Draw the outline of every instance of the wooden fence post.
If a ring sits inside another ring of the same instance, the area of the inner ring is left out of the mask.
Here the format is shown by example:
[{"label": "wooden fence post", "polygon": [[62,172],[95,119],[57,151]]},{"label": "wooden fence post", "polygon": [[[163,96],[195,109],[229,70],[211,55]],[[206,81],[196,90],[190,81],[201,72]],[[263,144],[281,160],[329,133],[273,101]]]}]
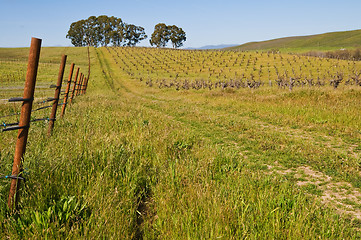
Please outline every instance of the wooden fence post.
[{"label": "wooden fence post", "polygon": [[62,55],[61,65],[60,66],[57,83],[53,102],[51,114],[49,119],[48,136],[52,136],[51,135],[54,125],[54,123],[56,119],[56,114],[59,98],[62,85],[63,78],[66,61],[67,56],[66,55]]},{"label": "wooden fence post", "polygon": [[23,100],[19,122],[19,127],[21,127],[18,132],[14,157],[14,161],[12,170],[10,191],[8,201],[8,206],[10,210],[16,210],[19,197],[18,191],[20,187],[20,180],[24,178],[20,177],[22,171],[23,155],[25,153],[28,135],[33,101],[36,81],[42,39],[32,38],[31,43],[28,60],[28,65],[27,69],[25,85],[24,89]]},{"label": "wooden fence post", "polygon": [[77,84],[78,77],[79,71],[80,70],[78,66],[75,76],[75,78],[74,83],[71,96],[70,99],[70,104],[71,104],[74,97],[75,92]]},{"label": "wooden fence post", "polygon": [[72,63],[70,69],[68,80],[67,86],[65,92],[63,103],[61,114],[61,118],[62,117],[64,116],[67,103],[67,101],[69,93],[71,83],[74,67],[74,63]]}]

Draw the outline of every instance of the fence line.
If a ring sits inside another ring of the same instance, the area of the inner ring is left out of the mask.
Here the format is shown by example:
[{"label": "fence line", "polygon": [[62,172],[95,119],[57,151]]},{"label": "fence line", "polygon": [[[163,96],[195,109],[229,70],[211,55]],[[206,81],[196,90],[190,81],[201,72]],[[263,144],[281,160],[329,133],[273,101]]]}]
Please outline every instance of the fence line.
[{"label": "fence line", "polygon": [[[51,136],[56,118],[57,107],[62,105],[61,117],[64,116],[71,85],[72,81],[72,76],[75,64],[73,62],[71,65],[67,86],[65,91],[61,91],[64,72],[67,57],[66,55],[62,55],[57,84],[55,85],[51,85],[50,88],[55,88],[54,98],[47,98],[39,102],[34,102],[34,92],[36,88],[36,80],[41,48],[42,39],[32,38],[29,55],[27,72],[24,89],[24,93],[22,98],[18,97],[7,99],[8,102],[22,102],[22,107],[20,112],[13,113],[8,115],[0,116],[0,119],[3,118],[20,115],[18,122],[12,123],[7,123],[3,122],[0,127],[3,127],[2,132],[14,130],[18,130],[18,134],[16,143],[13,166],[11,175],[3,176],[1,178],[7,178],[11,179],[11,183],[8,201],[8,206],[11,211],[17,210],[17,205],[19,198],[19,191],[21,180],[25,181],[25,178],[22,176],[23,172],[23,156],[25,152],[30,125],[31,122],[45,121],[49,121],[48,136]],[[73,97],[85,93],[86,91],[88,80],[86,81],[84,86],[82,86],[82,82],[77,82],[80,68],[78,67],[77,69],[69,103],[72,103]],[[51,115],[43,118],[31,119],[31,113],[48,108],[52,108]],[[47,106],[43,106],[32,110],[33,104],[44,104],[48,102],[52,102],[52,104]],[[64,95],[63,103],[59,104],[60,95]],[[80,76],[85,76],[81,72]],[[80,86],[82,91],[79,93]]]}]

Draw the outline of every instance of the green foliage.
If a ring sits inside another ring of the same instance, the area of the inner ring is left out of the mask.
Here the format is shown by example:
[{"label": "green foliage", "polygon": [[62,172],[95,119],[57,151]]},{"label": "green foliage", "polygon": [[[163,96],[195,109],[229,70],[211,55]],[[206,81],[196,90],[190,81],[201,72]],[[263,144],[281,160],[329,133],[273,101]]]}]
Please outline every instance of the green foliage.
[{"label": "green foliage", "polygon": [[168,26],[169,32],[170,37],[169,38],[171,41],[174,49],[175,48],[179,48],[179,47],[183,46],[183,42],[186,41],[186,35],[182,28],[180,28],[174,25],[170,26]]},{"label": "green foliage", "polygon": [[123,46],[121,45],[133,46],[137,44],[138,42],[147,38],[144,31],[142,27],[124,23],[121,19],[113,16],[109,17],[105,15],[102,15],[97,17],[91,16],[85,20],[80,20],[71,24],[68,33],[66,37],[70,39],[73,45],[78,47],[81,46],[92,46],[96,47],[101,46],[108,46],[110,43],[114,46]]},{"label": "green foliage", "polygon": [[155,26],[154,31],[151,36],[150,43],[153,46],[160,47],[164,47],[166,46],[168,41],[169,41],[169,34],[167,25],[163,23],[160,23]]},{"label": "green foliage", "polygon": [[53,201],[49,208],[43,211],[25,211],[19,216],[14,216],[10,218],[12,226],[19,236],[24,237],[29,236],[29,234],[41,235],[43,239],[44,238],[59,236],[66,236],[69,230],[77,225],[77,227],[83,224],[85,219],[88,219],[90,216],[90,212],[86,207],[86,205],[79,202],[74,196],[70,197],[66,197],[62,196],[58,202]]},{"label": "green foliage", "polygon": [[143,27],[132,25],[134,24],[127,24],[126,26],[125,24],[124,35],[125,45],[128,46],[135,46],[138,42],[147,38],[147,35],[146,35]]},{"label": "green foliage", "polygon": [[186,41],[186,35],[182,28],[180,28],[174,25],[170,26],[165,25],[167,24],[161,23],[160,23],[155,26],[154,31],[152,35],[150,40],[150,44],[153,46],[160,47],[165,47],[170,39],[171,43],[172,41],[173,48],[178,48],[182,46],[184,41]]},{"label": "green foliage", "polygon": [[89,44],[85,38],[86,34],[85,33],[85,20],[79,20],[81,21],[73,22],[70,26],[70,28],[66,36],[66,37],[70,39],[72,44],[77,47],[84,46],[85,46],[88,44]]}]

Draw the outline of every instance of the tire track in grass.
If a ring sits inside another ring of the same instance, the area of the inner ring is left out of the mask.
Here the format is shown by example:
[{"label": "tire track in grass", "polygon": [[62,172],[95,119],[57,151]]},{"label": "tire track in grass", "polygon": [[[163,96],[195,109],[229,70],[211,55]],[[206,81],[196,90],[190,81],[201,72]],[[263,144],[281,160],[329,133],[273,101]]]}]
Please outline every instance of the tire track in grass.
[{"label": "tire track in grass", "polygon": [[109,66],[106,62],[106,60],[102,51],[95,48],[96,55],[102,72],[105,82],[109,89],[115,92],[114,81],[111,75],[111,72]]},{"label": "tire track in grass", "polygon": [[[148,216],[147,202],[150,197],[143,194],[135,201],[137,205],[135,208],[135,212],[133,214],[133,220],[135,224],[134,237],[136,239],[143,239],[143,226],[144,218],[147,214]],[[104,80],[109,90],[117,96],[119,97],[122,95],[118,89],[116,88],[115,83],[113,76],[113,73],[106,58],[104,56],[102,49],[98,49],[100,50],[95,49],[97,58],[101,69]],[[121,85],[122,89],[127,90],[124,86]],[[142,191],[145,192],[149,192],[147,191]]]}]

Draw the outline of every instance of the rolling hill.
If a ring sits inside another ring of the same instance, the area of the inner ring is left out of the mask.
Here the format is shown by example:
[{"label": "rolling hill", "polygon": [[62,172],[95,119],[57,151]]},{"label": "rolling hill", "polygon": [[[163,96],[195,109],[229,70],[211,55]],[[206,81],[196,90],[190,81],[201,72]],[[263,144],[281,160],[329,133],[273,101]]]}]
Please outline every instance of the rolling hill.
[{"label": "rolling hill", "polygon": [[252,42],[229,48],[226,50],[259,50],[278,49],[283,52],[300,52],[314,50],[326,51],[331,50],[342,49],[344,48],[349,49],[361,47],[361,30],[355,30],[351,31],[333,32],[327,33],[314,35],[304,36],[299,36],[280,38],[271,40],[256,42]]}]

